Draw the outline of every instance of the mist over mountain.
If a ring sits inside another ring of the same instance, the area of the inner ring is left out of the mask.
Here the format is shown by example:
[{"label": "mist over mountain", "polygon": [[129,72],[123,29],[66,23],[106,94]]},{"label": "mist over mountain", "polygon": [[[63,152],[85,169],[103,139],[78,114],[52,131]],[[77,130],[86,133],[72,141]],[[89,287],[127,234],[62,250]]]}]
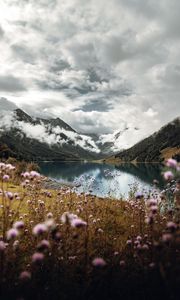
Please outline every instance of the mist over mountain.
[{"label": "mist over mountain", "polygon": [[[121,130],[112,134],[105,134],[101,135],[93,133],[89,134],[79,133],[60,118],[46,118],[32,117],[21,109],[16,106],[5,98],[0,98],[0,117],[1,115],[0,124],[0,140],[1,144],[5,144],[11,149],[11,155],[21,158],[44,160],[44,159],[51,160],[78,159],[93,159],[101,158],[116,153],[120,149],[124,149],[128,147],[127,136],[132,133],[135,129],[126,127],[124,124]],[[135,141],[140,137],[136,134]],[[132,144],[134,140],[131,139]]]},{"label": "mist over mountain", "polygon": [[130,148],[126,150],[122,151],[118,153],[113,157],[109,158],[109,161],[116,162],[114,163],[127,162],[160,162],[172,157],[177,158],[175,159],[180,160],[180,116],[171,122],[164,126],[158,131],[153,134],[147,138],[140,141]]},{"label": "mist over mountain", "polygon": [[[179,127],[178,118],[175,122],[175,133],[168,125],[160,130],[161,136],[156,138],[157,133],[148,138],[144,136],[144,129],[140,126],[135,127],[130,124],[124,123],[120,124],[121,129],[112,133],[104,134],[99,134],[95,133],[87,134],[78,132],[60,118],[47,118],[33,117],[9,101],[5,98],[0,98],[0,155],[5,157],[12,156],[19,159],[34,160],[82,160],[103,159],[107,157],[115,155],[115,159],[121,159],[127,161],[145,161],[160,160],[160,155],[157,154],[167,145],[167,147],[179,146],[179,140],[175,137],[178,133]],[[168,138],[168,142],[164,139]]]}]

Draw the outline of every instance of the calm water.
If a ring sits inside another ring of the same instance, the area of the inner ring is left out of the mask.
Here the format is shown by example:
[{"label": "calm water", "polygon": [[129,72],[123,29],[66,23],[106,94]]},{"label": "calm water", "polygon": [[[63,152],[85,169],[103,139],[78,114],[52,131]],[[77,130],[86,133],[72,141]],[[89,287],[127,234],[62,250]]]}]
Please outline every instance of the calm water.
[{"label": "calm water", "polygon": [[127,197],[131,187],[135,185],[137,190],[142,192],[151,190],[153,187],[153,180],[155,179],[159,181],[159,189],[163,188],[163,182],[161,174],[162,170],[162,166],[155,164],[138,164],[140,165],[124,164],[119,166],[115,166],[106,164],[102,164],[87,162],[44,162],[40,164],[42,174],[63,183],[68,183],[74,186],[78,192],[90,192],[95,195],[103,197],[110,196],[110,197],[119,198],[122,196]]}]

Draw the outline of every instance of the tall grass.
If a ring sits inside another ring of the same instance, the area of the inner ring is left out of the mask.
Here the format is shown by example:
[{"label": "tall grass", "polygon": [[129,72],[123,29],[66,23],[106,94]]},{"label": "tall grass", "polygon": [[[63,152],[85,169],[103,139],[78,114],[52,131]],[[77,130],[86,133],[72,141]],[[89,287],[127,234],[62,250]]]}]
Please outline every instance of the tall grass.
[{"label": "tall grass", "polygon": [[[180,276],[179,264],[180,260],[179,249],[180,240],[179,221],[179,181],[173,181],[173,176],[178,176],[179,168],[177,163],[170,161],[168,165],[169,170],[165,172],[164,176],[168,182],[167,188],[161,193],[155,192],[153,196],[146,199],[143,194],[130,193],[129,201],[106,199],[100,199],[94,196],[86,194],[77,194],[68,188],[63,188],[57,191],[51,191],[43,189],[43,178],[37,171],[29,170],[20,174],[12,164],[0,163],[0,227],[1,232],[0,243],[0,275],[1,299],[97,299],[102,297],[106,299],[178,299]],[[171,197],[171,206],[166,205]],[[17,184],[20,175],[22,181]]]}]

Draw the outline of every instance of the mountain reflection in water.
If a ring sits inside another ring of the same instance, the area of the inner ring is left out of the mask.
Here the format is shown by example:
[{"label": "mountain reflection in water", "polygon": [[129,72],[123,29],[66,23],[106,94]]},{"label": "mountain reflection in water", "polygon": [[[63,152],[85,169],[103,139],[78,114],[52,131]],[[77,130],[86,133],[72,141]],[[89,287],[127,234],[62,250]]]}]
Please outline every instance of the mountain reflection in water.
[{"label": "mountain reflection in water", "polygon": [[91,189],[92,194],[103,197],[111,196],[109,197],[120,198],[122,195],[127,198],[129,190],[132,185],[136,185],[138,191],[147,191],[153,188],[153,181],[155,178],[159,182],[158,186],[161,190],[163,187],[163,180],[161,174],[163,166],[159,164],[123,164],[116,166],[117,165],[102,164],[91,162],[40,162],[41,173],[44,175],[63,183],[75,184],[77,192],[89,192]]}]

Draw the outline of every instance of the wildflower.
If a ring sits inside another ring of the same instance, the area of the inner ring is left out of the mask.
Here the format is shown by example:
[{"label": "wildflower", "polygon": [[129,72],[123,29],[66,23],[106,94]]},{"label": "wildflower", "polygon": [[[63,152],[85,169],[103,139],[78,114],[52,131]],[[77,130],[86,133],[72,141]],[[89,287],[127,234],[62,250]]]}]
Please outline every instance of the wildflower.
[{"label": "wildflower", "polygon": [[157,205],[157,200],[155,199],[150,199],[148,202],[149,207],[150,206],[154,206]]},{"label": "wildflower", "polygon": [[54,238],[54,240],[58,242],[61,241],[62,237],[61,233],[60,232],[56,232],[53,238]]},{"label": "wildflower", "polygon": [[142,249],[142,246],[138,243],[136,247],[139,251],[140,250]]},{"label": "wildflower", "polygon": [[8,230],[7,233],[7,239],[10,240],[16,238],[19,234],[18,230],[14,228],[12,228]]},{"label": "wildflower", "polygon": [[132,240],[127,240],[126,244],[129,245],[133,244],[132,243]]},{"label": "wildflower", "polygon": [[123,267],[124,267],[126,263],[124,262],[126,261],[122,260],[120,262],[120,266]]},{"label": "wildflower", "polygon": [[29,178],[30,177],[30,173],[29,172],[25,172],[21,174],[24,178]]},{"label": "wildflower", "polygon": [[43,240],[37,245],[37,249],[40,251],[43,251],[49,249],[50,248],[50,244],[48,240]]},{"label": "wildflower", "polygon": [[15,250],[16,251],[19,247],[19,241],[17,240],[15,240],[13,244],[13,250]]},{"label": "wildflower", "polygon": [[177,166],[177,161],[174,159],[171,158],[167,160],[166,165],[167,167],[176,168]]},{"label": "wildflower", "polygon": [[104,232],[103,229],[99,228],[97,230],[98,233],[103,233]]},{"label": "wildflower", "polygon": [[145,223],[149,225],[153,224],[154,220],[153,216],[151,215],[145,219]]},{"label": "wildflower", "polygon": [[141,236],[137,236],[136,238],[138,242],[142,241],[142,237]]},{"label": "wildflower", "polygon": [[155,263],[153,262],[152,261],[149,265],[150,268],[153,269],[155,268]]},{"label": "wildflower", "polygon": [[164,174],[164,179],[168,181],[173,179],[174,177],[173,173],[170,171],[166,171]]},{"label": "wildflower", "polygon": [[12,192],[5,192],[6,199],[7,197],[9,200],[13,200],[14,196]]},{"label": "wildflower", "polygon": [[48,230],[51,229],[55,228],[55,223],[53,219],[49,219],[44,222],[46,223],[44,223]]},{"label": "wildflower", "polygon": [[10,171],[15,169],[15,167],[11,164],[6,164],[6,169],[10,170]]},{"label": "wildflower", "polygon": [[0,241],[0,252],[4,252],[4,251],[6,247],[5,243],[2,241]]},{"label": "wildflower", "polygon": [[143,194],[141,192],[137,192],[135,195],[136,200],[137,199],[139,199],[143,198]]},{"label": "wildflower", "polygon": [[5,164],[4,163],[0,163],[0,168],[2,171],[5,167]]},{"label": "wildflower", "polygon": [[86,227],[87,226],[87,222],[84,221],[79,218],[76,218],[71,221],[71,226],[74,227],[78,228],[82,227]]},{"label": "wildflower", "polygon": [[33,229],[33,234],[36,236],[41,235],[47,231],[47,226],[45,224],[41,223],[37,224]]},{"label": "wildflower", "polygon": [[176,230],[177,226],[174,222],[168,222],[167,224],[167,228],[171,230],[172,231]]},{"label": "wildflower", "polygon": [[24,222],[22,221],[18,221],[13,224],[13,228],[17,229],[17,230],[25,228],[24,227]]},{"label": "wildflower", "polygon": [[41,175],[37,172],[35,171],[31,171],[30,174],[31,178],[40,178]]},{"label": "wildflower", "polygon": [[151,210],[152,214],[156,214],[158,210],[158,207],[156,205],[152,205],[154,206],[151,206]]},{"label": "wildflower", "polygon": [[23,273],[22,271],[19,277],[20,280],[24,282],[25,281],[29,281],[31,278],[31,273],[27,271],[23,271]]},{"label": "wildflower", "polygon": [[3,181],[8,182],[10,178],[10,176],[6,174],[3,176]]},{"label": "wildflower", "polygon": [[63,224],[65,224],[69,223],[74,219],[78,218],[77,215],[67,212],[64,212],[62,216],[61,215],[61,220]]},{"label": "wildflower", "polygon": [[168,233],[165,233],[164,235],[163,233],[162,240],[165,244],[166,243],[170,242],[172,239],[172,234]]},{"label": "wildflower", "polygon": [[37,252],[33,254],[32,257],[32,262],[35,263],[41,263],[44,259],[44,254],[42,253]]},{"label": "wildflower", "polygon": [[50,211],[47,215],[47,217],[48,219],[53,218],[53,215]]},{"label": "wildflower", "polygon": [[148,250],[149,248],[150,247],[146,244],[145,244],[142,246],[142,250]]},{"label": "wildflower", "polygon": [[102,258],[96,258],[92,261],[92,265],[95,267],[102,267],[106,266],[106,263],[104,259]]},{"label": "wildflower", "polygon": [[69,256],[68,259],[71,260],[71,261],[76,260],[77,256]]}]

